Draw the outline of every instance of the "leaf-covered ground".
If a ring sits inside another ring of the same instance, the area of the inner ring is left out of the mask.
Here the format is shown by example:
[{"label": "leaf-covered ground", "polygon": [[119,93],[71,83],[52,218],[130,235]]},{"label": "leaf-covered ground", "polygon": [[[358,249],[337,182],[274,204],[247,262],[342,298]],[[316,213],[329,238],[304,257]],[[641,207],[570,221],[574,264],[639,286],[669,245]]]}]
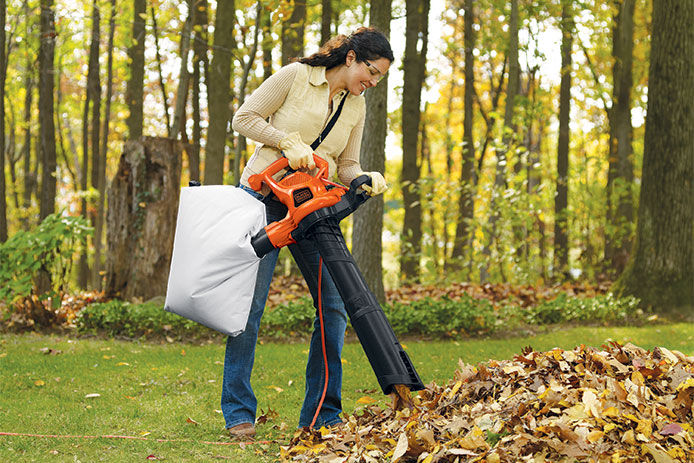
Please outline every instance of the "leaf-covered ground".
[{"label": "leaf-covered ground", "polygon": [[529,348],[508,361],[492,361],[473,367],[462,363],[454,378],[445,386],[432,384],[414,397],[415,408],[398,410],[371,405],[349,416],[346,424],[338,428],[299,432],[281,454],[283,461],[303,461],[336,463],[359,462],[499,462],[648,462],[665,463],[694,461],[694,358],[661,347],[650,352],[631,344],[621,345],[614,343],[599,349],[581,346],[571,351],[556,349],[546,352],[536,352]]}]

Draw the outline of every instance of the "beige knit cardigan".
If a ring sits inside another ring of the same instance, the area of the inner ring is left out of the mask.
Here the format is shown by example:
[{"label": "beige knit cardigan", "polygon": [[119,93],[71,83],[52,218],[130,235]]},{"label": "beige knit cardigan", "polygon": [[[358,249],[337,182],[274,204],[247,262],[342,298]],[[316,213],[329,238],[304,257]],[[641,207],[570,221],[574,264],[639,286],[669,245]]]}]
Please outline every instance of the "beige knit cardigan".
[{"label": "beige knit cardigan", "polygon": [[[235,113],[231,124],[234,130],[258,143],[254,153],[244,169],[241,179],[241,184],[248,186],[248,177],[260,172],[280,157],[279,142],[290,133],[299,132],[303,141],[309,146],[320,134],[348,90],[339,91],[329,102],[329,86],[325,75],[326,67],[316,67],[296,62],[283,67],[261,84]],[[328,161],[330,179],[336,173],[342,183],[348,185],[362,170],[358,160],[364,124],[365,106],[364,97],[349,94],[337,122],[314,153]],[[262,193],[266,195],[270,191],[265,187]]]}]

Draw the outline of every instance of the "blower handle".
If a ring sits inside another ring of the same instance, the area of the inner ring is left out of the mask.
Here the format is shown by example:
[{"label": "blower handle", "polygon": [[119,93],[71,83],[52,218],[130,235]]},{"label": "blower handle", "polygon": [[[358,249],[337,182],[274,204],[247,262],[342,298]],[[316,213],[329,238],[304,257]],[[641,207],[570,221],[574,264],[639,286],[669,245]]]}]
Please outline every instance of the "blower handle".
[{"label": "blower handle", "polygon": [[359,188],[365,185],[372,186],[372,180],[369,175],[363,174],[356,178],[350,183],[350,187],[345,194],[346,197],[352,207],[352,212],[354,211],[371,197],[366,191]]},{"label": "blower handle", "polygon": [[[284,156],[282,156],[260,173],[253,175],[248,179],[249,185],[254,191],[261,191],[263,181],[274,191],[280,190],[281,188],[275,180],[273,176],[282,170],[289,168],[289,160]],[[328,162],[314,153],[313,154],[313,158],[318,170],[317,174],[313,177],[323,178],[327,178],[329,167]]]}]

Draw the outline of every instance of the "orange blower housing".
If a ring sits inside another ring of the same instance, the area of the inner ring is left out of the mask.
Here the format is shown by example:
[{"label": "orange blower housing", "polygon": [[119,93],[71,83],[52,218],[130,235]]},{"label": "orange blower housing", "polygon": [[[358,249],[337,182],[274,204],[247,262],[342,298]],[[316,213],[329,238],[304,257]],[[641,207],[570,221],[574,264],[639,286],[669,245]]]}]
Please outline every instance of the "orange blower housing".
[{"label": "orange blower housing", "polygon": [[320,209],[337,204],[348,189],[327,179],[329,168],[327,161],[314,154],[314,158],[318,171],[315,176],[299,171],[293,172],[278,181],[273,177],[278,173],[289,166],[287,158],[283,157],[273,163],[261,173],[250,176],[248,181],[251,188],[256,191],[260,191],[264,182],[270,188],[280,202],[288,208],[288,212],[284,219],[272,223],[265,227],[265,234],[255,238],[263,242],[267,240],[263,245],[254,244],[254,246],[270,250],[269,246],[278,248],[295,243],[292,233],[306,216]]}]

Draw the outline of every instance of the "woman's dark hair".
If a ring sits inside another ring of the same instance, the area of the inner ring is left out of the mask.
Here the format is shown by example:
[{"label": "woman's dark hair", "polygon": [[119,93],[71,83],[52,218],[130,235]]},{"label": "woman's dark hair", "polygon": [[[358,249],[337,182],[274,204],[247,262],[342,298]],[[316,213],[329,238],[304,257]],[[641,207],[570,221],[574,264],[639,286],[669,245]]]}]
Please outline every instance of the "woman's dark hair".
[{"label": "woman's dark hair", "polygon": [[374,60],[380,58],[385,58],[392,62],[394,59],[393,53],[388,39],[379,31],[370,27],[361,27],[349,36],[339,35],[331,39],[322,46],[319,51],[307,57],[301,58],[297,61],[313,66],[324,66],[329,69],[345,63],[346,57],[349,51],[354,50],[357,61],[362,62],[366,60]]}]

